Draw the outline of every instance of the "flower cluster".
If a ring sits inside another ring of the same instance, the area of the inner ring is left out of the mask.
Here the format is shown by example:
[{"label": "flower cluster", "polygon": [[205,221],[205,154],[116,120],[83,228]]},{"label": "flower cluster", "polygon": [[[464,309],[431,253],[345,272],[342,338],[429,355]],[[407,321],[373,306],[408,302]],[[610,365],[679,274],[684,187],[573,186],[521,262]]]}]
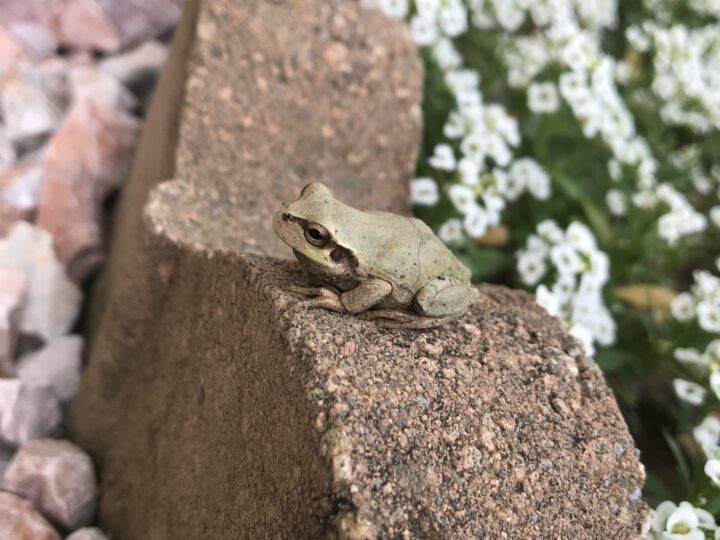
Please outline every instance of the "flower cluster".
[{"label": "flower cluster", "polygon": [[590,355],[594,353],[594,342],[607,346],[615,343],[616,325],[608,309],[604,303],[602,293],[609,276],[609,261],[607,255],[598,249],[595,238],[589,228],[578,222],[572,222],[564,232],[552,219],[539,223],[535,234],[529,236],[526,247],[518,253],[517,268],[523,283],[532,286],[537,285],[541,280],[548,282],[538,285],[536,291],[537,300],[551,315],[560,315],[571,324],[571,333],[584,343]]},{"label": "flower cluster", "polygon": [[706,533],[712,534],[715,539],[720,538],[720,531],[717,527],[714,517],[710,513],[687,502],[681,502],[679,506],[670,501],[665,501],[656,508],[651,524],[651,529],[648,537],[653,540],[706,540]]},{"label": "flower cluster", "polygon": [[713,129],[720,127],[720,25],[713,24],[694,29],[678,24],[667,27],[658,25],[651,21],[647,21],[641,26],[632,26],[627,29],[628,40],[639,53],[653,52],[654,79],[651,88],[662,104],[660,112],[663,120],[669,124],[683,125],[701,133],[706,133]]},{"label": "flower cluster", "polygon": [[696,319],[701,328],[707,332],[720,334],[720,278],[707,271],[695,271],[694,276],[694,283],[689,292],[682,293],[673,300],[671,307],[673,317],[682,322],[688,322]]}]

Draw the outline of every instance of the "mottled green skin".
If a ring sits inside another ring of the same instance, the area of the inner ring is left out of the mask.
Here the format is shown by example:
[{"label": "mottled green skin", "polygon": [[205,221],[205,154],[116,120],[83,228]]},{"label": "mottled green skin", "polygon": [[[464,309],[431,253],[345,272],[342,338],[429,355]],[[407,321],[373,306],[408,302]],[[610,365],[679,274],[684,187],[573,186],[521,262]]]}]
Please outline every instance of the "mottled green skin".
[{"label": "mottled green skin", "polygon": [[[353,294],[339,295],[347,312],[359,312],[370,308],[399,309],[436,317],[442,317],[463,312],[477,294],[470,284],[471,273],[435,235],[429,227],[420,220],[388,213],[357,210],[335,199],[323,184],[309,184],[296,202],[283,204],[274,217],[273,223],[276,234],[293,249],[301,264],[322,283]],[[323,247],[317,247],[305,240],[304,229],[307,223],[320,224],[330,232],[331,241]]]}]

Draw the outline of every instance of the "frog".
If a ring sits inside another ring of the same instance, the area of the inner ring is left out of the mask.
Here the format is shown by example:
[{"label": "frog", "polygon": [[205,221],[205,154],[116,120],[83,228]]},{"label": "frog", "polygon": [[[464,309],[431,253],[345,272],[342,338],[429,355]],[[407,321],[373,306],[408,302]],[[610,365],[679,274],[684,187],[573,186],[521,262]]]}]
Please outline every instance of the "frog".
[{"label": "frog", "polygon": [[273,217],[273,229],[277,236],[291,248],[299,264],[310,277],[313,287],[291,285],[290,290],[306,297],[294,307],[321,308],[373,320],[383,328],[435,328],[460,317],[478,298],[478,292],[471,282],[471,272],[434,233],[430,227],[418,218],[403,216],[387,212],[359,210],[336,199],[324,184],[316,182],[304,186],[297,200],[282,204]]}]

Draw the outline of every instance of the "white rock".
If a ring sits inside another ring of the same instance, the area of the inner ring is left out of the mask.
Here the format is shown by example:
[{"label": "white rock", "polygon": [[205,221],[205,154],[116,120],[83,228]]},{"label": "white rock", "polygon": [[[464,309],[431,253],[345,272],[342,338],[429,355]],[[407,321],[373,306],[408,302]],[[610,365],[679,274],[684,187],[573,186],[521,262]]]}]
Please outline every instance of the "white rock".
[{"label": "white rock", "polygon": [[58,47],[58,43],[53,33],[45,26],[36,22],[28,21],[19,21],[8,25],[5,29],[21,45],[30,56],[32,60],[38,60],[46,58],[52,55]]},{"label": "white rock", "polygon": [[18,379],[0,379],[0,439],[13,446],[19,446],[30,440],[50,436],[59,426],[61,419],[61,407],[52,389],[45,387],[37,387],[31,386]]},{"label": "white rock", "polygon": [[51,99],[43,85],[42,75],[35,69],[27,65],[8,65],[0,77],[0,106],[5,127],[6,136],[13,142],[22,142],[53,133],[62,120],[63,113],[59,106]]},{"label": "white rock", "polygon": [[28,295],[20,326],[22,332],[38,334],[46,340],[66,333],[72,326],[76,319],[82,298],[82,294],[78,287],[69,280],[62,265],[58,262],[53,248],[51,235],[42,229],[21,220],[13,226],[6,238],[0,240],[0,268],[18,269],[24,272],[28,285]]},{"label": "white rock", "polygon": [[17,340],[23,304],[26,296],[26,279],[24,273],[19,270],[11,269],[0,269],[0,377],[14,377],[13,353]]},{"label": "white rock", "polygon": [[34,210],[38,205],[44,179],[44,168],[38,163],[23,163],[11,171],[7,171],[3,177],[0,177],[0,187],[3,200],[19,210]]},{"label": "white rock", "polygon": [[90,527],[87,527],[79,529],[66,538],[66,540],[107,540],[107,536],[98,528]]},{"label": "white rock", "polygon": [[137,101],[130,91],[115,77],[94,67],[88,66],[76,66],[71,69],[70,84],[74,103],[86,101],[109,105],[115,109],[128,111],[136,107]]},{"label": "white rock", "polygon": [[143,74],[148,72],[155,73],[160,69],[165,62],[168,53],[167,46],[157,41],[148,41],[133,49],[128,52],[108,57],[99,63],[99,69],[103,72],[111,75],[127,86]]},{"label": "white rock", "polygon": [[32,386],[46,386],[52,388],[57,398],[62,402],[67,402],[73,397],[79,384],[81,367],[81,358],[83,343],[83,338],[75,335],[53,337],[41,350],[23,356],[17,363],[17,376],[24,382]]}]

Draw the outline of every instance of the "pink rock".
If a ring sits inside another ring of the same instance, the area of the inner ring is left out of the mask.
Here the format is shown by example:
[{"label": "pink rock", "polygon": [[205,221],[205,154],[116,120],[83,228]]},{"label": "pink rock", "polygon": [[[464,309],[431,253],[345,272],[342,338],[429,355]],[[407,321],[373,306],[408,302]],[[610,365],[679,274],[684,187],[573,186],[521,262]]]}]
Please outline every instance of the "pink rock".
[{"label": "pink rock", "polygon": [[149,73],[155,73],[162,67],[167,57],[167,46],[157,41],[148,41],[133,49],[127,52],[108,57],[99,63],[99,69],[103,72],[113,76],[119,81],[128,86],[133,83],[136,79]]},{"label": "pink rock", "polygon": [[170,0],[56,0],[51,24],[59,41],[67,46],[88,49],[95,49],[107,52],[113,52],[133,44],[148,40],[173,27],[179,18],[180,12],[179,2]]},{"label": "pink rock", "polygon": [[85,527],[87,528],[82,528],[76,531],[66,538],[66,540],[107,540],[107,536],[98,528],[90,527]]},{"label": "pink rock", "polygon": [[53,27],[59,41],[67,46],[88,49],[96,49],[108,52],[118,50],[122,45],[122,41],[117,29],[108,15],[95,0],[62,0],[54,2],[56,9],[54,14]]},{"label": "pink rock", "polygon": [[88,455],[80,448],[66,440],[48,439],[40,439],[27,442],[16,452],[3,477],[2,488],[18,495],[32,502],[35,508],[54,523],[66,529],[74,530],[89,523],[93,516],[97,497],[96,479],[92,462]]},{"label": "pink rock", "polygon": [[0,240],[0,268],[21,270],[25,274],[28,293],[21,321],[21,332],[28,334],[35,334],[46,340],[67,333],[75,321],[79,310],[82,295],[78,287],[69,280],[62,265],[58,262],[53,247],[52,237],[47,231],[25,222],[21,221],[14,224],[6,237]]},{"label": "pink rock", "polygon": [[78,387],[80,377],[83,337],[75,335],[59,336],[49,341],[41,350],[25,355],[18,361],[16,371],[19,378],[29,385],[50,387],[61,402],[67,402],[73,397]]},{"label": "pink rock", "polygon": [[15,269],[0,269],[0,377],[13,377],[15,371],[13,363],[13,354],[18,337],[22,308],[26,293],[26,279],[23,272]]},{"label": "pink rock", "polygon": [[37,387],[29,385],[19,379],[0,379],[0,439],[13,446],[19,446],[30,440],[50,436],[58,427],[61,420],[61,410],[59,402],[52,389],[48,387]]},{"label": "pink rock", "polygon": [[17,38],[4,28],[0,27],[0,61],[9,62],[19,60],[26,60],[30,58],[30,53]]},{"label": "pink rock", "polygon": [[59,125],[63,115],[63,111],[59,104],[55,103],[45,87],[43,77],[35,68],[27,64],[10,64],[1,70],[0,79],[0,107],[5,128],[5,134],[10,141],[21,143],[47,135],[54,131]]},{"label": "pink rock", "polygon": [[37,224],[52,233],[58,258],[67,266],[68,274],[76,281],[81,281],[96,268],[102,257],[100,221],[103,201],[109,192],[120,184],[127,172],[138,128],[138,122],[131,116],[109,105],[92,100],[82,100],[72,107],[62,127],[52,138],[45,153],[44,162],[46,174],[37,215]]},{"label": "pink rock", "polygon": [[2,540],[60,540],[60,537],[51,526],[39,513],[35,511],[30,503],[13,494],[0,492],[0,531],[2,531]]}]

